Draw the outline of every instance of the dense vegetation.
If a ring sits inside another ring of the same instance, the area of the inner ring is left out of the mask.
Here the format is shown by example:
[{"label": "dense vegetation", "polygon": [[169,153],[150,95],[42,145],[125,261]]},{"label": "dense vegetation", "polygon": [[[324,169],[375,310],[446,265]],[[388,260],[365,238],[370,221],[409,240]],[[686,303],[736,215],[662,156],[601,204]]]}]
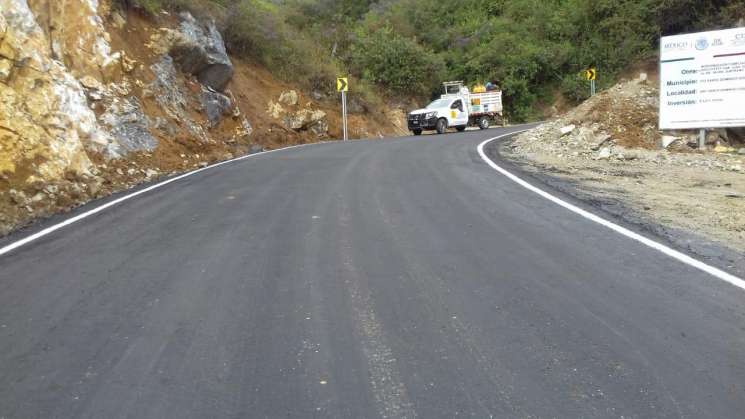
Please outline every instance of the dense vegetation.
[{"label": "dense vegetation", "polygon": [[587,93],[586,84],[577,74],[590,65],[597,66],[602,77],[599,81],[600,88],[613,83],[616,76],[633,62],[654,55],[660,35],[732,26],[745,16],[745,2],[739,0],[345,0],[121,0],[138,3],[151,13],[161,8],[188,8],[198,13],[206,11],[219,19],[231,52],[251,57],[274,69],[285,78],[305,83],[307,88],[328,90],[337,74],[350,74],[360,82],[367,100],[372,100],[374,87],[390,95],[405,94],[425,99],[437,92],[442,79],[459,79],[471,83],[495,80],[503,88],[508,111],[513,121],[536,117],[537,105],[551,101],[557,91],[574,102],[583,99]]}]

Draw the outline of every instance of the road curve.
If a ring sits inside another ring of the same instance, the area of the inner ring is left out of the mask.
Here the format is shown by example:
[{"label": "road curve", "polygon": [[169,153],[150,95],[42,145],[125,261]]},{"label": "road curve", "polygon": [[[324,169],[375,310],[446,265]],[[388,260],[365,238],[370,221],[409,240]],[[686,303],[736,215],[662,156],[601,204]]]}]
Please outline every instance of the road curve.
[{"label": "road curve", "polygon": [[254,157],[197,174],[131,200],[0,257],[0,418],[536,418],[741,418],[745,408],[745,292],[565,210],[499,175],[481,160],[475,147],[483,140],[509,131],[497,129],[483,132],[313,145]]}]

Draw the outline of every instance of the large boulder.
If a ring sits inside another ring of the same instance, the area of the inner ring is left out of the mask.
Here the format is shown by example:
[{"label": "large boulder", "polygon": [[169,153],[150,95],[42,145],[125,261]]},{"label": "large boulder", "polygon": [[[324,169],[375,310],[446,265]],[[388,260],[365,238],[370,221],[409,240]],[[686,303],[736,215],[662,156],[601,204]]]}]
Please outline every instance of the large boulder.
[{"label": "large boulder", "polygon": [[282,121],[285,127],[297,131],[309,131],[319,136],[327,135],[328,129],[328,125],[327,116],[325,112],[321,110],[302,109],[294,113],[286,114]]},{"label": "large boulder", "polygon": [[198,22],[191,14],[184,12],[179,15],[181,20],[178,32],[171,37],[172,41],[169,49],[169,53],[182,71],[196,76],[200,82],[217,91],[222,92],[232,77],[234,72],[233,66],[227,54],[222,37],[214,23],[210,21],[205,24]]}]

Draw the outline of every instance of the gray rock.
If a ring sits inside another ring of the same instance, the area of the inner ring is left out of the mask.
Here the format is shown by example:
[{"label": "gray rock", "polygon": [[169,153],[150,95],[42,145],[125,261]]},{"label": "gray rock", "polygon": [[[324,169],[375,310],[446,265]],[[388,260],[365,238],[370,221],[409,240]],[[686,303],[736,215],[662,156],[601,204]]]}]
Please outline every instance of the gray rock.
[{"label": "gray rock", "polygon": [[227,54],[223,40],[213,21],[203,24],[197,21],[191,14],[185,12],[180,14],[181,23],[179,29],[181,36],[176,39],[169,52],[183,72],[195,75],[200,82],[218,91],[222,92],[234,74],[234,68]]},{"label": "gray rock", "polygon": [[667,149],[669,147],[674,143],[679,140],[680,140],[680,138],[675,136],[669,135],[663,135],[659,140],[658,144],[659,148],[663,149]]},{"label": "gray rock", "polygon": [[600,160],[604,159],[608,159],[612,156],[612,151],[610,147],[603,147],[599,152],[596,158],[596,159]]},{"label": "gray rock", "polygon": [[201,126],[191,119],[187,111],[188,103],[186,95],[182,89],[183,84],[178,80],[175,66],[173,60],[170,56],[164,55],[161,59],[150,67],[155,76],[154,81],[145,87],[145,95],[153,97],[161,107],[168,117],[176,121],[188,131],[192,135],[196,137],[201,141],[206,142],[208,138]]},{"label": "gray rock", "polygon": [[745,155],[745,148],[741,148],[738,150],[738,154],[741,155]]},{"label": "gray rock", "polygon": [[203,86],[200,96],[200,100],[204,111],[208,118],[210,126],[213,127],[219,124],[223,117],[228,116],[231,114],[232,103],[229,97],[226,96],[207,87]]},{"label": "gray rock", "polygon": [[185,95],[179,86],[183,85],[178,80],[175,66],[173,60],[170,56],[165,55],[150,67],[155,77],[152,83],[146,87],[146,94],[153,97],[156,101],[163,109],[168,116],[174,119],[180,119],[184,113],[188,103]]},{"label": "gray rock", "polygon": [[106,110],[100,117],[100,121],[109,128],[111,134],[117,141],[124,152],[145,151],[151,151],[157,147],[158,141],[151,134],[149,130],[150,123],[148,118],[143,111],[139,102],[135,96],[118,100],[112,102]]},{"label": "gray rock", "polygon": [[561,128],[560,129],[560,135],[563,136],[567,135],[573,132],[576,128],[576,126],[572,124]]}]

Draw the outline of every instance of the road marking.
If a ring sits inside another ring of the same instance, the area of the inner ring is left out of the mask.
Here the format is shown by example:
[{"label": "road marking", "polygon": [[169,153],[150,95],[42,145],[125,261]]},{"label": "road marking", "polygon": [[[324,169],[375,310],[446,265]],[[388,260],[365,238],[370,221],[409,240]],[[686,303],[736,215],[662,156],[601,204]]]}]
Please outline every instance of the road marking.
[{"label": "road marking", "polygon": [[740,288],[745,290],[745,280],[702,262],[662,244],[641,235],[580,208],[534,186],[499,166],[486,156],[484,148],[488,143],[529,130],[525,129],[489,139],[478,145],[478,152],[481,157],[490,167],[521,186],[562,207],[631,239],[635,240],[668,256]]},{"label": "road marking", "polygon": [[318,142],[320,143],[301,144],[247,155],[224,161],[202,168],[185,173],[114,200],[100,206],[42,230],[36,233],[22,239],[0,248],[0,256],[5,255],[21,247],[77,222],[131,199],[144,194],[163,187],[169,184],[205,171],[210,170],[231,163],[270,153],[316,144],[321,144],[326,142]]}]

